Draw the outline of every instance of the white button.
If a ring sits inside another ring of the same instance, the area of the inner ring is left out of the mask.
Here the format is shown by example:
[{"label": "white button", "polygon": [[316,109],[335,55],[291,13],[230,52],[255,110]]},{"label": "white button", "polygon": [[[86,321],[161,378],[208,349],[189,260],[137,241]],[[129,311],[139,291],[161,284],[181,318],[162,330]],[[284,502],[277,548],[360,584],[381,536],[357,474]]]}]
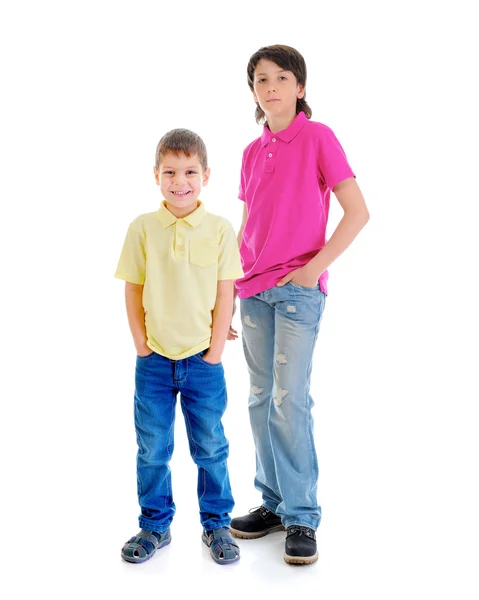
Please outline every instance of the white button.
[{"label": "white button", "polygon": [[272,158],[273,154],[271,153],[269,153],[268,156],[270,158]]},{"label": "white button", "polygon": [[276,138],[272,138],[272,142],[276,142]]}]

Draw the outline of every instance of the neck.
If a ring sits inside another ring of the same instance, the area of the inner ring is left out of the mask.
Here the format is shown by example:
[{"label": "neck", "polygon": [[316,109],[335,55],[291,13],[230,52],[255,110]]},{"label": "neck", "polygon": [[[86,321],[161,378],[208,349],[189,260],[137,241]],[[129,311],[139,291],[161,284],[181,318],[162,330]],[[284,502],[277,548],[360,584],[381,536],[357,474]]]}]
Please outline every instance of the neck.
[{"label": "neck", "polygon": [[267,124],[269,128],[272,133],[276,133],[285,129],[293,122],[297,115],[294,108],[293,111],[286,115],[279,115],[272,117],[267,115]]},{"label": "neck", "polygon": [[175,207],[166,201],[165,202],[167,210],[173,214],[176,218],[180,219],[185,217],[189,215],[195,211],[201,203],[198,201],[194,203],[195,204],[184,208]]}]

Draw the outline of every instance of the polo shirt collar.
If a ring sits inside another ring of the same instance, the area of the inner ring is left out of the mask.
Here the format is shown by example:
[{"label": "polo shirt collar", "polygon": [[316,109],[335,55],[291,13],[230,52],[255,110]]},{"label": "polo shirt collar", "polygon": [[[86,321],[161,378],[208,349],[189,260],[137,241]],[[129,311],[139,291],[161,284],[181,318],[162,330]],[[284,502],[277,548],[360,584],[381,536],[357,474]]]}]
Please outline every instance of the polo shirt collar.
[{"label": "polo shirt collar", "polygon": [[261,138],[263,146],[266,146],[270,140],[274,137],[278,138],[287,143],[289,143],[301,130],[304,126],[308,120],[304,112],[302,110],[295,118],[291,124],[285,129],[274,134],[270,131],[269,127],[265,124]]},{"label": "polo shirt collar", "polygon": [[166,203],[167,202],[163,201],[157,213],[159,219],[161,224],[165,229],[176,223],[177,221],[182,220],[188,223],[191,227],[195,228],[200,224],[204,217],[206,213],[204,205],[201,201],[198,201],[198,206],[196,210],[187,216],[180,219],[174,216],[166,207]]}]

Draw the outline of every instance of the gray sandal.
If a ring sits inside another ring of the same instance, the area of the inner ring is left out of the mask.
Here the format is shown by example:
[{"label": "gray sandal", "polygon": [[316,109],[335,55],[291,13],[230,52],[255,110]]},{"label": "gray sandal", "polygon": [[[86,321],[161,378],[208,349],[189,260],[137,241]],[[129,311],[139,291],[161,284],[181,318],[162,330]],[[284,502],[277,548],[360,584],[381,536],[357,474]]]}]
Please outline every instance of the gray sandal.
[{"label": "gray sandal", "polygon": [[138,563],[144,562],[151,558],[158,548],[168,545],[171,541],[171,537],[170,530],[169,527],[166,531],[161,533],[149,531],[142,529],[137,535],[133,537],[125,543],[121,551],[122,558],[127,562]]},{"label": "gray sandal", "polygon": [[240,559],[240,550],[238,546],[231,536],[228,527],[223,527],[208,531],[204,530],[202,536],[203,542],[209,547],[211,556],[216,563],[221,564],[230,564],[236,562]]}]

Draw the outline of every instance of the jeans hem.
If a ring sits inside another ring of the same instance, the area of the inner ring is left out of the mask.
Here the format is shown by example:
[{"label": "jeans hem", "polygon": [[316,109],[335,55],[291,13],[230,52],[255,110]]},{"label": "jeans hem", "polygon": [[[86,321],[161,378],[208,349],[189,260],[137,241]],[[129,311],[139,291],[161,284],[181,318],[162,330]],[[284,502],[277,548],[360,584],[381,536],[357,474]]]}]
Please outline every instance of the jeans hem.
[{"label": "jeans hem", "polygon": [[315,526],[314,524],[300,521],[293,521],[289,522],[289,520],[287,519],[283,521],[283,526],[287,529],[288,527],[295,526],[300,526],[307,527],[314,530],[315,532],[318,528],[320,524],[318,522]]},{"label": "jeans hem", "polygon": [[148,531],[152,531],[160,533],[163,533],[170,527],[171,521],[167,524],[160,522],[149,521],[145,519],[139,518],[139,526],[143,529]]},{"label": "jeans hem", "polygon": [[269,504],[263,501],[262,504],[262,506],[274,514],[278,515],[277,514],[277,506],[273,508],[272,505]]},{"label": "jeans hem", "polygon": [[227,518],[229,519],[225,519],[218,521],[211,521],[211,519],[202,524],[202,527],[207,531],[225,527],[229,528],[229,526],[231,522],[231,518]]}]

